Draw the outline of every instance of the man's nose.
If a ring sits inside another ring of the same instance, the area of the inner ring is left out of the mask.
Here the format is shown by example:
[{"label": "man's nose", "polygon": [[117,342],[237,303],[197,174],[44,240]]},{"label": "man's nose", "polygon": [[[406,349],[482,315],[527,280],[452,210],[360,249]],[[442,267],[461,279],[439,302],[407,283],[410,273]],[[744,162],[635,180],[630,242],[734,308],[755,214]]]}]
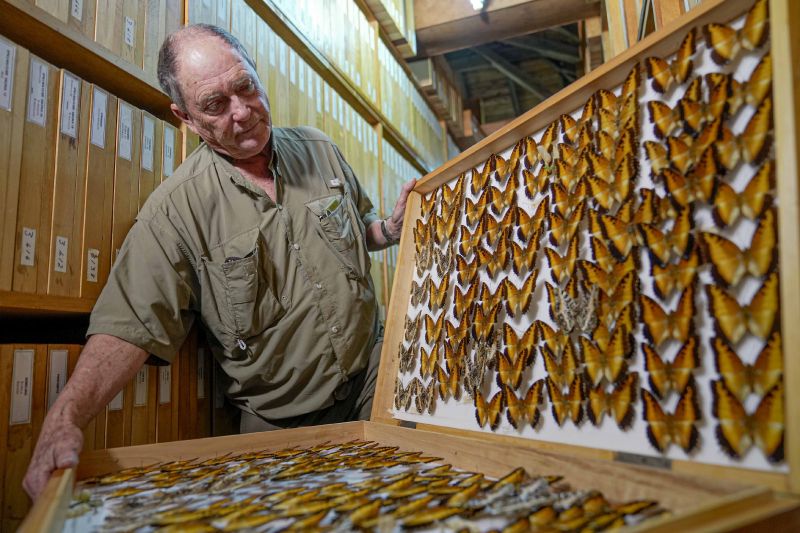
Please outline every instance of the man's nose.
[{"label": "man's nose", "polygon": [[251,112],[249,107],[243,99],[237,96],[234,96],[231,101],[232,117],[233,121],[240,122],[247,121]]}]

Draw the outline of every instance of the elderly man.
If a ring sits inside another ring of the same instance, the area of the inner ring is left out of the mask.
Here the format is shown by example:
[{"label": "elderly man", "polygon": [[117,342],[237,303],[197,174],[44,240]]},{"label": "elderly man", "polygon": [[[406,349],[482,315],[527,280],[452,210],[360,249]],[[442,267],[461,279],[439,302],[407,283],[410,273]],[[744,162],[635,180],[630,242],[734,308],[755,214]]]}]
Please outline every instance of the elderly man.
[{"label": "elderly man", "polygon": [[172,100],[171,111],[205,142],[149,198],[124,244],[109,279],[91,315],[88,340],[71,379],[46,418],[24,482],[27,493],[36,498],[54,469],[76,465],[82,445],[82,428],[128,383],[150,355],[167,362],[172,361],[197,316],[204,324],[215,356],[230,379],[226,397],[242,410],[242,432],[369,418],[382,336],[367,252],[394,244],[399,239],[406,199],[415,182],[406,183],[391,216],[382,222],[337,147],[322,132],[309,128],[273,129],[266,95],[249,55],[232,35],[214,26],[193,25],[168,36],[159,54],[159,81]]}]

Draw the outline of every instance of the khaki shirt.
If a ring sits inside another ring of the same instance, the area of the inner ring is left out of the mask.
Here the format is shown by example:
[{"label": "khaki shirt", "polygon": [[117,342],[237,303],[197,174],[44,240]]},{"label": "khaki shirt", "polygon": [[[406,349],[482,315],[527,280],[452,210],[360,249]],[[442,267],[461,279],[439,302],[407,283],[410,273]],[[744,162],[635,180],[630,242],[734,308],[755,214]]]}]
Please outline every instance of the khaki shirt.
[{"label": "khaki shirt", "polygon": [[335,388],[366,366],[380,326],[365,237],[365,227],[377,219],[373,206],[338,149],[327,136],[312,128],[274,129],[272,135],[277,203],[243,177],[227,160],[203,144],[148,199],[125,241],[107,283],[92,312],[88,334],[106,333],[126,340],[167,361],[171,362],[198,315],[207,329],[214,354],[231,381],[226,394],[235,403],[270,420],[299,415],[331,405]]}]

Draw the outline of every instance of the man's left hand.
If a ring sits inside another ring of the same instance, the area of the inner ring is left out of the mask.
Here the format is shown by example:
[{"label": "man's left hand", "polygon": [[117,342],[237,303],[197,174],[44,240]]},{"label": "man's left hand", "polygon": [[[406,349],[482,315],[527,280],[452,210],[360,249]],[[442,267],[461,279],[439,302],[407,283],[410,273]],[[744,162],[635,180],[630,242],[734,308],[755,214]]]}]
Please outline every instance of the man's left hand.
[{"label": "man's left hand", "polygon": [[386,220],[386,230],[396,243],[399,240],[402,230],[404,215],[409,194],[413,189],[416,183],[416,179],[411,179],[403,185],[399,196],[392,213]]}]

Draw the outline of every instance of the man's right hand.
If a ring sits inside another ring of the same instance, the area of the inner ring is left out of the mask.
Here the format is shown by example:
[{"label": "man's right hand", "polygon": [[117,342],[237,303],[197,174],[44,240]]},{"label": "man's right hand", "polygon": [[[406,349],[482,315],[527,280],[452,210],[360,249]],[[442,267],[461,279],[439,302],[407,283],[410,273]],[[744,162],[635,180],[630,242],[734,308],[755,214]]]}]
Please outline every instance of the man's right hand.
[{"label": "man's right hand", "polygon": [[36,500],[43,490],[52,473],[57,469],[75,467],[78,463],[78,458],[83,446],[83,434],[80,428],[69,420],[63,412],[57,413],[51,410],[46,417],[22,486],[32,499]]}]

